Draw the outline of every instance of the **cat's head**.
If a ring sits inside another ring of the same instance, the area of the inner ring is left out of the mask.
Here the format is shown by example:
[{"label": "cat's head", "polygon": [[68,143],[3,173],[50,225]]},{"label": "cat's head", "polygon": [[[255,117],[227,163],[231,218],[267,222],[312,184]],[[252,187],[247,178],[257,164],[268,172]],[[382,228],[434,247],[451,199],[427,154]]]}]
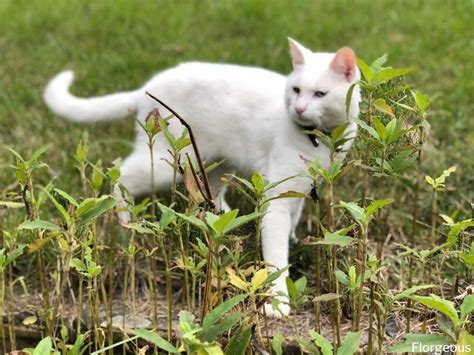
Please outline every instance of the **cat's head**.
[{"label": "cat's head", "polygon": [[[293,71],[288,77],[285,95],[286,107],[291,118],[301,126],[310,127],[316,127],[322,130],[329,131],[342,124],[347,123],[346,106],[346,95],[351,85],[360,79],[360,74],[356,65],[356,56],[351,48],[341,48],[335,53],[314,53],[289,37],[290,52],[293,64]],[[360,97],[359,90],[357,86],[353,92],[349,114],[349,118],[357,116]]]}]

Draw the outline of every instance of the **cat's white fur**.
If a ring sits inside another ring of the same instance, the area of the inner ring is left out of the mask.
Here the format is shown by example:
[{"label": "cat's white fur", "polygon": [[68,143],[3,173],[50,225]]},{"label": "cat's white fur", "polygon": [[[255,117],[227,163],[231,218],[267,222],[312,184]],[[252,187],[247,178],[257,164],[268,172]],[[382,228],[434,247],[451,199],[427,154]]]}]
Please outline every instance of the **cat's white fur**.
[{"label": "cat's white fur", "polygon": [[[186,63],[158,74],[138,90],[91,98],[79,98],[70,94],[68,90],[74,78],[71,71],[62,72],[52,79],[45,90],[44,99],[53,112],[74,122],[93,122],[119,119],[135,113],[142,122],[153,108],[159,107],[161,114],[165,117],[170,113],[145,94],[146,90],[160,98],[186,119],[192,127],[205,163],[225,159],[225,164],[212,173],[210,177],[212,188],[222,208],[228,208],[224,198],[225,189],[220,180],[222,174],[236,171],[246,176],[259,171],[271,182],[306,172],[307,168],[302,157],[312,161],[318,158],[323,167],[329,167],[328,147],[321,144],[316,148],[303,132],[301,126],[316,126],[323,130],[331,130],[347,121],[345,100],[349,87],[360,79],[353,51],[343,47],[336,53],[313,53],[294,40],[289,39],[293,68],[292,73],[287,77],[265,69],[226,64]],[[288,266],[289,239],[299,219],[304,199],[288,198],[272,200],[263,219],[262,236],[264,260],[278,269]],[[136,140],[133,152],[126,158],[121,168],[120,181],[133,196],[150,193],[150,160],[146,137],[142,129],[137,125]],[[162,135],[158,135],[154,146],[155,186],[158,190],[168,189],[172,179],[172,170],[165,160],[169,158],[167,141]],[[307,194],[311,188],[311,179],[298,176],[270,191],[274,195],[290,190],[298,191]],[[358,116],[360,96],[357,86],[353,93],[349,111],[349,119]],[[288,274],[287,270],[275,283],[274,291],[286,291],[285,279]],[[170,122],[170,131],[178,136],[183,128],[174,117]],[[129,221],[129,214],[122,212],[119,217],[123,222]],[[350,123],[348,129],[354,137],[356,128],[354,123]],[[289,314],[289,308],[284,305],[279,308],[285,314]],[[317,91],[328,93],[323,97],[314,96]],[[278,316],[271,308],[267,307],[267,314]],[[348,149],[353,142],[349,141],[345,144],[344,151]],[[122,197],[117,189],[118,198]]]}]

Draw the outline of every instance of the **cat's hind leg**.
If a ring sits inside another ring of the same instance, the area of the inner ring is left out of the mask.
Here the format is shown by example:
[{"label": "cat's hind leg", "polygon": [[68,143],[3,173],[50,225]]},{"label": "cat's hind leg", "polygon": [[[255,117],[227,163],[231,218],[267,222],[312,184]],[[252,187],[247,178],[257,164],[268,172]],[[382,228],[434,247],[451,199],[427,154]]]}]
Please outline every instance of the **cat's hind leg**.
[{"label": "cat's hind leg", "polygon": [[225,199],[225,195],[228,187],[226,183],[222,179],[225,174],[230,174],[234,173],[233,168],[228,165],[224,162],[214,170],[210,172],[208,177],[210,185],[212,191],[216,206],[216,210],[219,211],[230,212],[231,208]]}]

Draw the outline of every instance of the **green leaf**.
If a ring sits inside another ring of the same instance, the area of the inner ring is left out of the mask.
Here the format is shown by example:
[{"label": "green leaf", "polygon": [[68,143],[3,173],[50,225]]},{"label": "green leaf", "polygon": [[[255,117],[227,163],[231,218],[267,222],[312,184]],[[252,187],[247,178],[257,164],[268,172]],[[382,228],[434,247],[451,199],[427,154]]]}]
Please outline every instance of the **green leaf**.
[{"label": "green leaf", "polygon": [[340,270],[336,270],[335,273],[335,275],[337,279],[339,282],[340,283],[346,286],[349,286],[350,284],[349,279],[346,274],[342,271]]},{"label": "green leaf", "polygon": [[445,337],[435,334],[416,334],[408,333],[403,335],[404,340],[406,341],[397,343],[388,349],[389,352],[398,353],[411,352],[409,353],[418,352],[423,352],[420,348],[421,345],[428,346],[440,346],[448,344],[447,340]]},{"label": "green leaf", "polygon": [[430,105],[430,101],[429,96],[423,94],[418,91],[411,91],[413,98],[414,96],[415,103],[420,112],[424,113]]},{"label": "green leaf", "polygon": [[16,157],[18,161],[23,162],[24,160],[22,156],[17,152],[13,149],[12,148],[8,148],[6,149]]},{"label": "green leaf", "polygon": [[225,228],[224,229],[223,234],[227,234],[233,230],[241,226],[242,225],[254,220],[264,215],[264,213],[255,212],[250,214],[242,216],[241,216],[235,219]]},{"label": "green leaf", "polygon": [[57,188],[54,188],[54,191],[69,202],[71,204],[77,207],[78,207],[78,202],[70,195],[64,191]]},{"label": "green leaf", "polygon": [[84,133],[78,144],[76,148],[75,156],[74,156],[76,160],[80,163],[84,162],[86,159],[88,154],[89,148],[88,140],[89,141],[87,132],[84,132]]},{"label": "green leaf", "polygon": [[304,291],[306,287],[307,283],[307,278],[304,276],[302,276],[294,283],[299,295],[303,294]]},{"label": "green leaf", "polygon": [[383,199],[381,200],[374,200],[366,209],[365,214],[366,220],[368,220],[372,217],[374,213],[385,206],[389,205],[389,204],[393,203],[393,199]]},{"label": "green leaf", "polygon": [[275,331],[272,341],[272,348],[274,351],[276,355],[282,355],[283,353],[282,346],[283,338],[282,334],[278,331],[276,333]]},{"label": "green leaf", "polygon": [[[281,198],[302,198],[306,197],[306,195],[302,193],[294,191],[286,191],[276,196],[276,198],[280,199]],[[272,199],[274,199],[273,197]]]},{"label": "green leaf", "polygon": [[356,203],[352,202],[348,202],[340,201],[340,205],[347,210],[350,214],[357,222],[361,223],[365,221],[365,214],[364,209],[357,205]]},{"label": "green leaf", "polygon": [[447,177],[456,171],[456,166],[451,166],[451,167],[443,171],[443,173],[438,177],[435,180],[436,185],[439,185],[444,184]]},{"label": "green leaf", "polygon": [[95,165],[91,164],[92,168],[92,174],[91,183],[92,187],[96,190],[99,190],[103,184],[104,179],[104,175],[102,171],[102,163],[99,159],[99,162]]},{"label": "green leaf", "polygon": [[81,202],[75,211],[74,215],[75,215],[76,218],[80,217],[82,215],[92,208],[96,203],[96,200],[93,198],[87,198]]},{"label": "green leaf", "polygon": [[330,301],[338,299],[342,297],[342,295],[334,293],[327,293],[317,296],[316,295],[313,299],[312,298],[313,302],[317,302]]},{"label": "green leaf", "polygon": [[[140,337],[137,335],[132,337],[131,337],[121,341],[114,343],[113,344],[91,353],[91,355],[97,355],[105,352],[109,350],[124,344],[134,341]],[[77,341],[76,342],[77,344]]]},{"label": "green leaf", "polygon": [[232,336],[226,348],[225,355],[245,355],[246,350],[248,346],[251,336],[251,328],[245,329],[242,325],[236,334]]},{"label": "green leaf", "polygon": [[259,173],[254,173],[251,178],[253,185],[258,192],[263,192],[265,186],[265,182],[263,176]]},{"label": "green leaf", "polygon": [[357,58],[357,64],[363,76],[369,84],[371,83],[373,78],[373,74],[372,70],[368,64],[362,59],[361,58]]},{"label": "green leaf", "polygon": [[51,194],[47,189],[43,189],[44,192],[53,203],[56,208],[61,215],[64,221],[67,225],[70,225],[71,223],[71,217],[68,212]]},{"label": "green leaf", "polygon": [[407,68],[403,69],[385,68],[381,69],[375,78],[376,81],[381,83],[382,82],[388,81],[397,77],[399,77],[407,74],[411,72],[412,70]]},{"label": "green leaf", "polygon": [[358,332],[349,332],[346,336],[337,350],[337,355],[352,355],[357,351],[359,350],[359,345],[362,334],[362,330]]},{"label": "green leaf", "polygon": [[461,318],[461,322],[462,321],[473,312],[474,312],[474,294],[469,294],[471,295],[467,295],[464,299],[463,302],[460,307]]},{"label": "green leaf", "polygon": [[131,229],[132,229],[142,234],[155,234],[155,232],[153,229],[146,227],[141,224],[137,223],[129,223],[123,226],[126,228]]},{"label": "green leaf", "polygon": [[82,260],[81,260],[77,258],[73,258],[70,262],[70,267],[74,268],[75,269],[80,272],[85,272],[87,271],[87,267]]},{"label": "green leaf", "polygon": [[40,341],[37,345],[33,351],[32,355],[49,355],[53,349],[52,348],[52,342],[50,337],[48,336]]},{"label": "green leaf", "polygon": [[330,233],[330,234],[325,235],[323,240],[316,241],[314,244],[323,245],[335,245],[343,247],[350,245],[354,240],[354,238],[346,236],[337,235],[337,234]]},{"label": "green leaf", "polygon": [[429,185],[431,185],[434,189],[436,186],[435,180],[431,177],[429,176],[425,176],[425,179]]},{"label": "green leaf", "polygon": [[256,272],[252,278],[251,283],[253,291],[254,290],[256,290],[263,285],[268,277],[268,273],[266,269],[264,267]]},{"label": "green leaf", "polygon": [[110,196],[104,196],[97,201],[95,205],[86,212],[78,219],[77,224],[78,226],[82,226],[96,219],[103,214],[114,208],[117,202]]},{"label": "green leaf", "polygon": [[23,319],[22,324],[26,325],[27,326],[34,324],[37,322],[38,318],[37,316],[28,316]]},{"label": "green leaf", "polygon": [[459,256],[467,265],[474,266],[474,255],[465,253],[460,253]]},{"label": "green leaf", "polygon": [[321,335],[316,332],[317,331],[311,330],[308,332],[315,343],[320,349],[323,355],[333,355],[333,348],[331,343]]},{"label": "green leaf", "polygon": [[243,314],[239,312],[237,312],[228,316],[220,322],[216,324],[206,327],[203,326],[203,330],[202,337],[204,341],[210,342],[216,340],[217,336],[229,330],[242,318]]},{"label": "green leaf", "polygon": [[383,54],[383,55],[375,60],[371,65],[371,69],[374,74],[378,74],[378,73],[381,69],[383,64],[385,64],[387,60],[387,54]]},{"label": "green leaf", "polygon": [[288,294],[293,301],[297,300],[299,295],[298,292],[298,291],[294,283],[289,276],[286,279],[287,291],[288,289]]},{"label": "green leaf", "polygon": [[135,334],[144,339],[152,343],[161,349],[167,351],[171,353],[177,354],[180,353],[177,348],[176,348],[156,333],[145,329],[135,329]]},{"label": "green leaf", "polygon": [[86,349],[83,349],[81,352],[81,348],[84,346],[84,342],[85,338],[83,334],[79,334],[81,335],[77,336],[76,340],[74,344],[68,352],[68,355],[80,355],[84,353]]},{"label": "green leaf", "polygon": [[20,208],[25,207],[24,203],[15,202],[9,201],[0,201],[0,206],[4,206],[8,208]]},{"label": "green leaf", "polygon": [[378,141],[382,140],[381,139],[376,130],[372,127],[371,127],[365,122],[357,118],[354,118],[353,120],[360,128],[364,130],[368,133]]},{"label": "green leaf", "polygon": [[441,331],[450,338],[450,341],[456,341],[456,336],[453,327],[453,325],[449,319],[444,315],[440,313],[438,313],[436,317],[436,320],[440,331]]},{"label": "green leaf", "polygon": [[229,176],[230,176],[241,183],[243,185],[249,189],[250,191],[254,191],[254,186],[249,181],[245,179],[232,174],[229,174]]},{"label": "green leaf", "polygon": [[172,148],[176,149],[176,139],[174,135],[170,133],[169,129],[168,128],[168,122],[164,119],[158,119],[158,124],[161,130],[164,134],[167,140],[170,144]]},{"label": "green leaf", "polygon": [[[346,106],[346,116],[350,115],[349,114],[350,109],[352,101],[353,91],[357,83],[353,83],[349,88],[346,95],[345,108]],[[343,125],[345,126],[343,130],[344,132],[346,125]],[[330,135],[334,138],[334,134]]]},{"label": "green leaf", "polygon": [[205,329],[213,325],[229,311],[248,296],[245,294],[241,294],[236,296],[235,296],[228,300],[222,303],[207,314],[203,321],[202,326]]},{"label": "green leaf", "polygon": [[182,137],[184,138],[180,138],[176,141],[176,145],[175,146],[177,151],[181,151],[184,148],[190,145],[191,143],[191,142],[190,138],[186,137]]},{"label": "green leaf", "polygon": [[[379,111],[384,113],[392,117],[394,117],[393,111],[392,109],[383,98],[379,98],[375,100],[374,100],[373,104],[375,108]],[[373,117],[372,120],[376,119],[377,118]]]},{"label": "green leaf", "polygon": [[163,212],[167,211],[172,213],[176,215],[182,219],[190,223],[205,232],[209,232],[209,230],[206,224],[201,220],[193,216],[180,213],[179,213],[175,211],[169,207],[161,204],[162,203],[158,203],[158,205]]},{"label": "green leaf", "polygon": [[449,233],[448,232],[447,242],[450,246],[454,246],[457,243],[459,235],[465,230],[470,227],[474,226],[474,220],[470,219],[469,219],[458,222],[451,226]]},{"label": "green leaf", "polygon": [[250,291],[249,290],[247,283],[238,276],[236,274],[234,270],[230,268],[227,268],[226,270],[228,274],[229,278],[231,284],[240,289],[246,292]]},{"label": "green leaf", "polygon": [[53,230],[60,230],[61,228],[55,224],[48,221],[41,220],[37,219],[38,220],[30,221],[26,221],[20,224],[17,228],[21,230],[27,229],[28,230],[34,229]]},{"label": "green leaf", "polygon": [[376,130],[381,142],[386,142],[387,140],[387,131],[385,127],[377,118],[378,117],[373,117],[372,120],[373,125],[375,129]]},{"label": "green leaf", "polygon": [[331,131],[331,139],[336,142],[339,141],[340,141],[347,136],[348,132],[346,132],[346,130],[349,124],[347,123],[346,123],[337,127]]},{"label": "green leaf", "polygon": [[28,163],[31,163],[37,161],[39,157],[45,153],[49,147],[50,146],[44,146],[35,151],[32,155],[28,161]]},{"label": "green leaf", "polygon": [[407,289],[394,296],[393,300],[396,301],[400,300],[401,299],[406,298],[412,295],[418,291],[423,289],[427,289],[435,287],[435,285],[418,285]]},{"label": "green leaf", "polygon": [[459,318],[453,302],[443,299],[438,296],[434,294],[429,295],[431,296],[411,296],[411,300],[412,299],[428,307],[439,311],[447,316],[453,323],[456,328],[459,324]]},{"label": "green leaf", "polygon": [[216,231],[218,235],[222,235],[224,231],[235,220],[237,216],[239,211],[238,209],[234,209],[219,216],[217,220],[213,223],[212,228]]},{"label": "green leaf", "polygon": [[116,182],[120,176],[120,170],[118,167],[114,166],[115,167],[108,168],[107,171],[107,175],[111,182]]},{"label": "green leaf", "polygon": [[283,268],[282,268],[277,271],[271,272],[269,276],[267,278],[264,283],[264,285],[269,284],[276,280],[277,278],[281,276],[281,274],[288,270],[288,266],[287,266]]}]

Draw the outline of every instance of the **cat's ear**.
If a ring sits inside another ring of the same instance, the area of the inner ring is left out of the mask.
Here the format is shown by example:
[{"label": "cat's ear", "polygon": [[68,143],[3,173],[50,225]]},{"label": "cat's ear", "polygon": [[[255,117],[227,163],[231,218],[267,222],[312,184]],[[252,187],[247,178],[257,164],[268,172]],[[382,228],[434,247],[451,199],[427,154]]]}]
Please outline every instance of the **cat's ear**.
[{"label": "cat's ear", "polygon": [[353,50],[347,47],[343,47],[337,51],[333,59],[330,64],[330,68],[339,74],[344,75],[347,80],[350,81],[354,78],[354,76],[356,69],[356,58],[355,54]]},{"label": "cat's ear", "polygon": [[299,43],[291,38],[288,37],[289,44],[291,57],[292,57],[293,66],[295,67],[299,65],[304,65],[305,63],[305,53],[311,52]]}]

